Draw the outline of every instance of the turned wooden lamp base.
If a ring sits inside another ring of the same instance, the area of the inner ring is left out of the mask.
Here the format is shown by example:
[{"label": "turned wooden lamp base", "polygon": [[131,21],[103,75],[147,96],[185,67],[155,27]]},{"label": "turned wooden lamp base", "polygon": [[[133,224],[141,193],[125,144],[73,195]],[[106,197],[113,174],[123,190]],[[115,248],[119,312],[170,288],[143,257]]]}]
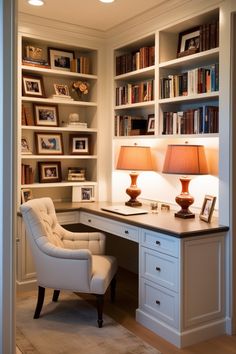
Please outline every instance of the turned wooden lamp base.
[{"label": "turned wooden lamp base", "polygon": [[126,193],[129,195],[130,199],[130,200],[125,203],[125,205],[133,207],[138,207],[142,205],[143,204],[136,199],[141,193],[141,188],[140,190],[137,186],[137,182],[138,174],[134,172],[133,172],[131,173],[130,174],[131,180],[131,184],[129,188],[126,189]]},{"label": "turned wooden lamp base", "polygon": [[175,200],[176,200],[177,204],[179,204],[181,208],[181,210],[176,213],[175,214],[176,217],[187,219],[188,218],[194,218],[195,216],[189,209],[189,207],[193,204],[194,200],[194,199],[189,193],[188,188],[190,180],[192,180],[187,177],[181,177],[180,180],[182,185],[182,189],[181,194],[177,196]]}]

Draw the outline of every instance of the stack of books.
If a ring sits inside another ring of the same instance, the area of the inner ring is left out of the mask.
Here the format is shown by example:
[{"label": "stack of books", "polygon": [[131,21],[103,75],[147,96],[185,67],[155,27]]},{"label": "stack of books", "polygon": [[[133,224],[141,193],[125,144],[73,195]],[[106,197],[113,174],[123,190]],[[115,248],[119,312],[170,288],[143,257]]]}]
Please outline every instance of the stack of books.
[{"label": "stack of books", "polygon": [[76,167],[69,167],[68,170],[68,181],[72,181],[83,182],[85,181],[85,172],[86,172],[84,168]]}]

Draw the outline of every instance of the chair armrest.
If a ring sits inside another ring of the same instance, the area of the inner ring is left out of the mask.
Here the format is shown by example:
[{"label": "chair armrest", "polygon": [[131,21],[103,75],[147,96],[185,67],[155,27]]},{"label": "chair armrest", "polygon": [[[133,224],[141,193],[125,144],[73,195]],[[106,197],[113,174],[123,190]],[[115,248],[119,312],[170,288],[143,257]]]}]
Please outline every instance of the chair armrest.
[{"label": "chair armrest", "polygon": [[74,249],[64,248],[58,247],[49,242],[48,243],[47,237],[40,237],[40,238],[36,240],[36,243],[39,248],[45,253],[50,256],[58,258],[70,259],[79,260],[91,260],[92,254],[91,256],[91,251],[88,249]]}]

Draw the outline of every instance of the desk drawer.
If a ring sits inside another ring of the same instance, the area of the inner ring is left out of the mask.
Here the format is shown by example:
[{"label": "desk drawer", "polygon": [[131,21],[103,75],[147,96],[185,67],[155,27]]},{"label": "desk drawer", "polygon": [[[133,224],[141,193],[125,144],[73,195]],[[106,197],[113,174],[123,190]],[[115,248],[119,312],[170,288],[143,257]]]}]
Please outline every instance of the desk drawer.
[{"label": "desk drawer", "polygon": [[141,247],[140,250],[140,275],[154,282],[171,290],[178,292],[179,286],[179,260],[171,256],[166,255],[150,249],[149,248]]},{"label": "desk drawer", "polygon": [[154,232],[147,230],[143,229],[142,231],[141,238],[141,244],[147,247],[149,247],[162,253],[170,255],[175,257],[179,257],[179,241],[177,238],[159,233],[158,232]]},{"label": "desk drawer", "polygon": [[98,229],[124,238],[127,239],[137,242],[139,242],[138,232],[138,228],[136,227],[131,226],[127,224],[114,221],[113,220],[97,216],[89,213],[84,212],[80,212],[80,222],[86,225],[88,225]]},{"label": "desk drawer", "polygon": [[167,289],[160,287],[153,283],[145,279],[141,279],[141,296],[140,305],[142,310],[148,313],[159,320],[164,322],[178,329],[179,324],[178,305],[178,294],[174,293]]},{"label": "desk drawer", "polygon": [[75,211],[76,212],[72,211],[74,212],[64,212],[58,213],[56,214],[59,224],[63,225],[70,224],[75,224],[79,222],[79,213]]}]

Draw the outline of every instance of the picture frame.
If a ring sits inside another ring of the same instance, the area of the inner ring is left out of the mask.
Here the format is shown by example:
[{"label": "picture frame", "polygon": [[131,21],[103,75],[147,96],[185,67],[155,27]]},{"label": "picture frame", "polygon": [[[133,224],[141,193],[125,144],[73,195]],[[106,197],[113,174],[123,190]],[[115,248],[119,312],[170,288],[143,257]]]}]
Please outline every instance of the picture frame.
[{"label": "picture frame", "polygon": [[154,115],[149,115],[151,116],[148,116],[147,133],[148,134],[154,134],[155,132],[155,119]]},{"label": "picture frame", "polygon": [[44,88],[43,81],[42,77],[39,76],[27,75],[24,74],[22,77],[22,92],[23,96],[32,97],[38,97],[36,98],[42,97],[40,98],[45,97],[45,93]]},{"label": "picture frame", "polygon": [[69,150],[70,154],[75,155],[86,155],[90,154],[90,136],[88,135],[70,134],[69,137]]},{"label": "picture frame", "polygon": [[24,154],[32,154],[28,140],[26,137],[22,137],[21,140],[21,153]]},{"label": "picture frame", "polygon": [[204,199],[200,214],[199,216],[201,220],[202,220],[209,223],[211,222],[211,220],[213,213],[214,208],[216,200],[216,196],[206,195]]},{"label": "picture frame", "polygon": [[62,180],[61,166],[61,162],[59,161],[46,161],[40,162],[39,160],[38,165],[38,169],[39,183],[50,183],[61,182]]},{"label": "picture frame", "polygon": [[63,153],[63,144],[62,135],[63,134],[59,133],[39,132],[41,133],[35,133],[35,137],[36,151],[38,155],[62,155]]},{"label": "picture frame", "polygon": [[74,59],[74,51],[66,50],[55,48],[48,48],[48,53],[49,61],[51,68],[52,69],[59,70],[70,71],[71,65],[71,60]]},{"label": "picture frame", "polygon": [[61,84],[54,84],[54,87],[55,93],[57,96],[66,97],[70,97],[69,89],[67,85]]},{"label": "picture frame", "polygon": [[83,185],[79,186],[74,186],[72,189],[72,202],[91,202],[95,201],[95,186],[91,185]]},{"label": "picture frame", "polygon": [[177,57],[180,57],[192,54],[199,52],[200,46],[200,27],[198,26],[185,31],[179,33],[179,37],[178,48]]},{"label": "picture frame", "polygon": [[33,199],[33,197],[32,190],[30,189],[22,189],[21,192],[21,202],[24,203],[28,201],[29,200]]},{"label": "picture frame", "polygon": [[59,126],[59,118],[58,105],[48,104],[34,104],[34,121],[36,126]]}]

